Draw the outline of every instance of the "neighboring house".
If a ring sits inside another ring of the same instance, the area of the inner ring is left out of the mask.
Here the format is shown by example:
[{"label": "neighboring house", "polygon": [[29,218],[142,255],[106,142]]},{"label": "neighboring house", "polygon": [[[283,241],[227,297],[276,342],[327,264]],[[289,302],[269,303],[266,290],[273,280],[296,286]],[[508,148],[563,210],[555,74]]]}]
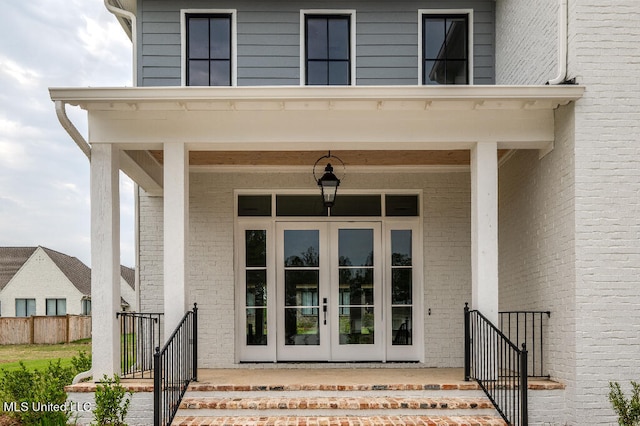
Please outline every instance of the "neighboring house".
[{"label": "neighboring house", "polygon": [[[595,0],[323,1],[106,0],[134,44],[134,88],[51,88],[60,121],[91,160],[92,247],[94,311],[94,376],[119,371],[118,303],[119,217],[118,173],[122,169],[138,183],[140,311],[164,311],[167,335],[195,301],[200,308],[199,366],[230,367],[245,362],[314,361],[415,361],[431,368],[463,366],[463,307],[466,302],[496,323],[501,310],[551,310],[545,341],[545,359],[551,378],[567,386],[560,400],[548,403],[547,421],[562,424],[613,423],[613,412],[607,408],[608,381],[640,379],[640,151],[637,147],[640,124],[640,4],[635,0],[604,2]],[[316,181],[329,161],[341,181],[333,209],[323,207]],[[85,108],[89,117],[89,141],[85,141],[66,116],[67,105]]]},{"label": "neighboring house", "polygon": [[[90,315],[92,302],[91,295],[91,270],[78,259],[44,247],[0,247],[0,317],[25,317],[33,315]],[[121,265],[121,309],[128,310],[135,307],[135,278],[133,269]]]}]

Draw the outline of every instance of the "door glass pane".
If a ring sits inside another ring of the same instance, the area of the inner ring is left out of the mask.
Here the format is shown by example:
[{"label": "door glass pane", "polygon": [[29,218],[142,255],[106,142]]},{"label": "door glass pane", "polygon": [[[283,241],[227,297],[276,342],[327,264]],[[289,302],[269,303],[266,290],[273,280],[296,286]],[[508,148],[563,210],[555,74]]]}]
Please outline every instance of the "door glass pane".
[{"label": "door glass pane", "polygon": [[266,267],[266,230],[245,230],[246,264],[247,267]]},{"label": "door glass pane", "polygon": [[313,271],[285,270],[285,306],[292,306],[303,307],[318,306],[319,271]]},{"label": "door glass pane", "polygon": [[392,331],[393,345],[412,345],[412,324],[411,326],[412,311],[412,307],[394,307],[392,310]]},{"label": "door glass pane", "polygon": [[284,259],[285,267],[319,267],[319,230],[284,230]]},{"label": "door glass pane", "polygon": [[246,273],[246,306],[266,306],[267,302],[266,270],[248,270]]},{"label": "door glass pane", "polygon": [[292,345],[300,346],[311,345],[320,345],[319,326],[319,308],[313,308],[302,309],[296,308],[285,308],[285,345]]},{"label": "door glass pane", "polygon": [[374,311],[373,307],[341,307],[339,319],[339,341],[341,345],[350,344],[374,344]]},{"label": "door glass pane", "polygon": [[412,230],[391,230],[392,248],[392,266],[412,266]]},{"label": "door glass pane", "polygon": [[339,303],[345,305],[373,305],[374,300],[373,279],[373,268],[359,268],[357,269],[341,269],[339,273],[340,277],[339,292]]},{"label": "door glass pane", "polygon": [[267,345],[267,308],[248,308],[246,311],[247,336],[246,334],[247,341],[247,345]]},{"label": "door glass pane", "polygon": [[412,303],[412,269],[405,268],[399,269],[395,267],[392,271],[392,304],[408,305]]},{"label": "door glass pane", "polygon": [[373,266],[373,229],[339,229],[339,266]]}]

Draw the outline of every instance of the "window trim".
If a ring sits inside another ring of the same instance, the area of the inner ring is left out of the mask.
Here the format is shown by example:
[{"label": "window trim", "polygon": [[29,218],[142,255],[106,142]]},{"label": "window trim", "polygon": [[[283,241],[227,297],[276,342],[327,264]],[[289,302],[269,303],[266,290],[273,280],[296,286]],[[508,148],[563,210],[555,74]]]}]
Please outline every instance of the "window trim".
[{"label": "window trim", "polygon": [[[187,15],[230,15],[231,19],[231,87],[237,86],[237,9],[180,9],[180,16],[181,54],[181,86],[187,87]],[[230,86],[221,86],[225,88]]]},{"label": "window trim", "polygon": [[300,9],[300,42],[299,46],[300,52],[300,86],[307,86],[306,79],[306,17],[310,15],[345,16],[349,16],[350,38],[349,42],[350,50],[350,80],[348,86],[356,86],[356,60],[357,56],[356,51],[356,10],[352,9]]},{"label": "window trim", "polygon": [[425,15],[467,15],[468,49],[468,81],[467,85],[474,85],[474,46],[473,42],[474,22],[474,18],[473,9],[418,9],[418,85],[423,86],[423,66],[424,62],[423,47],[423,39],[424,35],[423,20]]}]

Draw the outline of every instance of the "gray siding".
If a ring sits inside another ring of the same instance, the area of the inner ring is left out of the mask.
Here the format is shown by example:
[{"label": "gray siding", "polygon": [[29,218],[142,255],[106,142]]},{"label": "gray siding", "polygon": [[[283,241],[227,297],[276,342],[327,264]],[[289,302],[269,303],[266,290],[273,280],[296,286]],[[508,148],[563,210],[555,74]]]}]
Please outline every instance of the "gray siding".
[{"label": "gray siding", "polygon": [[213,1],[201,0],[138,0],[139,19],[138,82],[140,86],[179,86],[181,82],[181,54],[180,9],[237,9],[237,78],[239,86],[264,85],[298,85],[300,81],[300,9],[343,9],[356,10],[356,84],[361,85],[413,85],[418,83],[418,9],[474,9],[474,84],[494,84],[495,32],[494,0],[438,1],[408,1],[335,0],[331,1],[307,0],[292,1],[228,0]]}]

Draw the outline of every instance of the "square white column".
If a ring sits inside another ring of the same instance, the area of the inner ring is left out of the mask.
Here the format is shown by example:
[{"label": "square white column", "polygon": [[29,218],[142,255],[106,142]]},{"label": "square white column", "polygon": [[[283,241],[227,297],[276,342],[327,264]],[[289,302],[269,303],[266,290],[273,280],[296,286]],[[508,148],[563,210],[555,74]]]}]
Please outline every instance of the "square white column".
[{"label": "square white column", "polygon": [[119,328],[116,312],[120,311],[120,208],[119,185],[119,151],[111,144],[95,144],[91,150],[90,174],[91,178],[91,258],[92,304],[92,360],[94,381],[100,380],[105,375],[120,374],[120,341]]},{"label": "square white column", "polygon": [[471,151],[471,183],[472,197],[471,201],[472,231],[471,239],[472,247],[472,308],[478,310],[494,324],[498,325],[498,299],[499,295],[498,278],[498,179],[497,142],[479,142]]},{"label": "square white column", "polygon": [[186,283],[189,217],[189,182],[188,151],[184,143],[172,143],[164,143],[164,314],[165,322],[164,333],[166,342],[186,312],[187,306],[187,292]]}]

